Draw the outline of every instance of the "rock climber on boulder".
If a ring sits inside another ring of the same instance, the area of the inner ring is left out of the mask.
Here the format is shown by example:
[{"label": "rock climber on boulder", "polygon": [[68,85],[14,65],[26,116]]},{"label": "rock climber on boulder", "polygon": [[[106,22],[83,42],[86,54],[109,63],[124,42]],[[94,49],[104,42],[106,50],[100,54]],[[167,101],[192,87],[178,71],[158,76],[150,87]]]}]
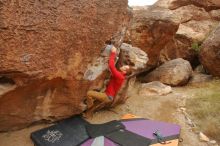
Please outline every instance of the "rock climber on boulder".
[{"label": "rock climber on boulder", "polygon": [[[126,74],[127,76],[130,72],[130,66],[126,65],[124,65],[118,69],[115,67],[115,63],[116,53],[117,49],[113,46],[111,47],[111,51],[109,59],[109,67],[111,74],[110,80],[107,85],[106,88],[105,92],[100,92],[92,90],[89,90],[87,93],[87,97],[86,101],[87,107],[87,113],[88,113],[92,114],[95,109],[93,107],[95,101],[99,101],[101,105],[101,103],[108,103],[113,101],[118,92],[122,86],[126,78]],[[87,116],[88,118],[88,115]]]}]

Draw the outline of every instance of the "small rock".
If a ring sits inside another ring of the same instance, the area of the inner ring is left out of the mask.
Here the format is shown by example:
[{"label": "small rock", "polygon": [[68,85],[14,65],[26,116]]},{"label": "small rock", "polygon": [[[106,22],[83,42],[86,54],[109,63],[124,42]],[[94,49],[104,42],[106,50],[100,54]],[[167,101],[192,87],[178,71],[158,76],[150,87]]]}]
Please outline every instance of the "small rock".
[{"label": "small rock", "polygon": [[187,113],[185,112],[187,111],[182,111],[185,117],[187,124],[191,127],[196,127],[196,126],[190,118],[189,114]]},{"label": "small rock", "polygon": [[198,83],[207,82],[211,80],[212,80],[213,76],[212,78],[212,75],[210,75],[199,73],[194,72],[192,75],[191,80],[190,78],[189,84],[194,84]]},{"label": "small rock", "polygon": [[194,72],[199,73],[205,74],[206,72],[203,66],[202,65],[198,65],[194,70]]},{"label": "small rock", "polygon": [[200,131],[199,136],[200,140],[202,141],[209,142],[210,140],[208,137],[201,132]]},{"label": "small rock", "polygon": [[165,85],[162,83],[158,81],[153,81],[155,82],[145,83],[147,84],[142,84],[140,89],[139,90],[139,95],[144,95],[142,96],[146,95],[150,96],[157,95],[166,95],[172,92],[172,88],[169,86]]},{"label": "small rock", "polygon": [[182,110],[178,108],[177,110],[178,112],[182,112]]},{"label": "small rock", "polygon": [[214,140],[209,141],[210,144],[214,144],[218,143]]},{"label": "small rock", "polygon": [[181,107],[180,109],[183,111],[186,111],[186,108]]},{"label": "small rock", "polygon": [[187,117],[186,116],[186,121],[189,126],[194,127],[195,127],[195,125],[192,121],[192,120]]}]

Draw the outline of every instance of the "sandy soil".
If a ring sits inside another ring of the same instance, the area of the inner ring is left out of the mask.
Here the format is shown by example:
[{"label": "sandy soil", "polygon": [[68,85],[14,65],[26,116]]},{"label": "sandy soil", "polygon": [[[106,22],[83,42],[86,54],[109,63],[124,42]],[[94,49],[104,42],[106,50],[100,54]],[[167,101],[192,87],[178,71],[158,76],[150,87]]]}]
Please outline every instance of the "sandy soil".
[{"label": "sandy soil", "polygon": [[[116,108],[109,110],[101,111],[94,114],[93,118],[89,118],[88,121],[95,123],[99,123],[106,122],[112,120],[119,119],[125,114],[129,113],[137,115],[141,117],[175,123],[181,125],[181,137],[183,138],[183,142],[178,145],[183,146],[207,146],[211,145],[204,142],[200,142],[197,134],[193,132],[191,127],[187,123],[187,121],[183,113],[180,108],[185,106],[185,100],[191,97],[190,92],[187,92],[187,88],[182,87],[180,88],[173,88],[173,93],[165,96],[156,96],[152,97],[144,96],[138,96],[137,93],[136,88],[130,88],[133,90],[129,90],[129,98],[125,104],[117,106]],[[0,146],[34,146],[30,138],[30,133],[38,129],[48,126],[47,124],[39,124],[22,130],[4,133],[0,133]]]}]

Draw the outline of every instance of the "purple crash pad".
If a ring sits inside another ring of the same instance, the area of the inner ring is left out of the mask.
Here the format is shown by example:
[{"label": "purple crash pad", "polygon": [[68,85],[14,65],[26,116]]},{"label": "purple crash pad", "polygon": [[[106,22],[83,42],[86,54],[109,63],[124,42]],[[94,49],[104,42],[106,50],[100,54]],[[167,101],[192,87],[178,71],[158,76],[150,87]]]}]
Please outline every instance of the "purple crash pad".
[{"label": "purple crash pad", "polygon": [[[125,126],[127,130],[142,136],[148,138],[152,140],[152,142],[151,144],[157,143],[157,141],[153,134],[155,131],[159,130],[159,131],[165,139],[166,140],[170,140],[179,138],[180,131],[181,127],[179,125],[168,123],[157,121],[142,119],[131,119],[129,120],[122,120],[122,124],[125,125]],[[117,146],[117,144],[106,138],[104,140],[105,146]],[[91,146],[91,145],[94,140],[95,139],[89,139],[84,143],[80,146]]]},{"label": "purple crash pad", "polygon": [[125,125],[126,129],[137,134],[150,139],[152,140],[156,140],[155,136],[152,134],[158,130],[166,140],[169,140],[174,139],[179,137],[181,127],[179,125],[173,124],[157,121],[142,119],[138,120],[134,120],[122,121],[122,124]]}]

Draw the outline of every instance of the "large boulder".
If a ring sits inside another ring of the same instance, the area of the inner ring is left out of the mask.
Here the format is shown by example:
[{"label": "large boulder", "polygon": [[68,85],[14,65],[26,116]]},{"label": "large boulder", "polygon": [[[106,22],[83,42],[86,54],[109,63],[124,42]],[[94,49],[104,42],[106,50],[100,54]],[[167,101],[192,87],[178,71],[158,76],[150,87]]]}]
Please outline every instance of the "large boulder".
[{"label": "large boulder", "polygon": [[209,10],[218,9],[220,8],[220,1],[218,0],[160,0],[163,2],[160,2],[159,0],[158,5],[164,4],[162,3],[166,3],[164,1],[168,2],[166,4],[166,6],[171,9],[176,9],[182,6],[184,6],[192,4],[197,6],[202,7],[209,11]]},{"label": "large boulder", "polygon": [[172,60],[165,63],[157,68],[153,71],[148,74],[144,77],[144,81],[146,82],[159,81],[165,84],[173,86],[183,85],[187,83],[188,82],[190,77],[191,77],[192,72],[192,68],[189,62],[185,60],[181,59],[183,58],[177,58],[179,59]]},{"label": "large boulder", "polygon": [[[171,18],[175,18],[175,19],[179,25],[178,31],[174,35],[171,40],[165,44],[161,50],[160,55],[160,64],[170,60],[178,58],[182,58],[189,61],[194,67],[199,64],[198,55],[198,49],[191,46],[200,46],[204,40],[216,26],[219,22],[218,15],[218,10],[220,9],[218,1],[213,0],[160,0],[155,3],[151,9],[158,10],[159,8],[162,13],[165,13],[161,16],[165,15]],[[209,10],[213,10],[210,13]]]},{"label": "large boulder", "polygon": [[207,10],[218,9],[220,8],[220,1],[218,0],[191,0],[191,2],[195,5],[197,5],[203,7]]},{"label": "large boulder", "polygon": [[32,0],[14,1],[5,1],[0,1],[0,78],[6,78],[12,81],[16,88],[7,92],[0,96],[0,131],[24,127],[36,121],[43,120],[55,120],[67,117],[71,115],[78,114],[85,110],[85,106],[83,103],[87,91],[92,83],[100,79],[103,74],[98,72],[92,80],[86,79],[84,75],[90,64],[100,56],[101,48],[103,48],[106,41],[110,39],[114,40],[115,44],[119,45],[123,38],[124,31],[129,19],[129,12],[127,6],[127,0],[96,0],[92,1],[88,0],[50,1],[43,0],[39,1]]},{"label": "large boulder", "polygon": [[[173,59],[180,58],[187,60],[194,66],[198,65],[199,61],[198,60],[198,54],[199,48],[198,48],[204,40],[210,33],[218,24],[219,23],[216,18],[210,16],[209,12],[206,11],[203,7],[194,5],[187,0],[181,0],[179,1],[171,1],[164,6],[164,7],[171,8],[169,7],[176,3],[175,2],[179,4],[179,5],[176,9],[172,10],[173,14],[178,18],[180,24],[178,30],[171,40],[167,44],[164,48],[160,53],[160,62],[165,62]],[[197,48],[191,46],[196,46],[194,45],[198,46]],[[162,6],[164,5],[159,5]]]},{"label": "large boulder", "polygon": [[147,64],[148,68],[154,67],[158,64],[159,58],[159,52],[163,49],[167,42],[171,40],[173,36],[176,32],[178,28],[178,22],[179,20],[174,16],[172,12],[166,9],[151,7],[147,9],[143,9],[133,10],[133,19],[127,33],[127,37],[126,42],[131,43],[132,45],[140,48],[148,54],[149,60]]},{"label": "large boulder", "polygon": [[129,65],[131,67],[133,74],[137,74],[141,72],[147,67],[147,63],[149,60],[147,53],[146,53],[142,50],[140,48],[134,47],[133,46],[129,44],[123,43],[120,47],[120,55],[118,64],[121,66],[124,65]]},{"label": "large boulder", "polygon": [[183,6],[179,8],[174,10],[169,10],[174,13],[172,14],[175,15],[178,19],[180,24],[183,23],[184,23],[188,22],[192,20],[196,20],[197,21],[210,19],[210,17],[209,13],[204,10],[206,9],[193,5],[186,5],[188,6]]},{"label": "large boulder", "polygon": [[192,20],[185,23],[180,24],[179,28],[172,40],[169,42],[167,44],[164,48],[160,53],[160,62],[164,62],[178,58],[182,58],[189,61],[192,65],[196,66],[198,64],[198,60],[197,56],[199,51],[199,47],[201,44],[214,28],[217,26],[218,22],[213,20],[202,20],[198,21]]},{"label": "large boulder", "polygon": [[[164,62],[178,58],[182,58],[189,61],[194,67],[199,64],[198,57],[198,50],[192,47],[195,43],[198,47],[215,27],[219,23],[216,14],[217,10],[213,10],[215,12],[207,12],[206,8],[201,5],[196,4],[189,0],[182,0],[178,1],[170,0],[160,0],[154,5],[149,7],[137,8],[135,7],[133,11],[134,17],[128,30],[126,42],[130,43],[134,46],[139,47],[147,53],[149,57],[148,67],[155,67],[158,63],[164,63]],[[173,4],[178,5],[174,10],[170,8]]]},{"label": "large boulder", "polygon": [[216,76],[220,77],[220,43],[220,24],[210,35],[204,42],[201,47],[200,56],[200,60],[204,68],[210,73],[214,76]]},{"label": "large boulder", "polygon": [[174,10],[172,9],[176,9],[180,7],[190,5],[191,4],[191,0],[170,0],[167,6],[168,8]]}]

